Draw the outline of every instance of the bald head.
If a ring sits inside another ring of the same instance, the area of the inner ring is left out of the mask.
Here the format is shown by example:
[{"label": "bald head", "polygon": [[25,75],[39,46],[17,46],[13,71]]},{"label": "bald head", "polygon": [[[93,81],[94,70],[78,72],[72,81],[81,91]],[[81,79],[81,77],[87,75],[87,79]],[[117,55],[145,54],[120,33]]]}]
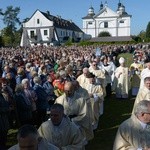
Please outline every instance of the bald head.
[{"label": "bald head", "polygon": [[71,82],[66,82],[64,86],[64,91],[67,97],[70,97],[74,95],[74,84]]},{"label": "bald head", "polygon": [[74,86],[72,82],[66,82],[64,86],[64,90],[72,90]]},{"label": "bald head", "polygon": [[86,76],[89,72],[89,70],[86,66],[84,69],[83,67],[83,73],[85,77],[86,77]]},{"label": "bald head", "polygon": [[89,71],[90,70],[86,67],[84,68],[83,69],[83,73],[88,73]]}]

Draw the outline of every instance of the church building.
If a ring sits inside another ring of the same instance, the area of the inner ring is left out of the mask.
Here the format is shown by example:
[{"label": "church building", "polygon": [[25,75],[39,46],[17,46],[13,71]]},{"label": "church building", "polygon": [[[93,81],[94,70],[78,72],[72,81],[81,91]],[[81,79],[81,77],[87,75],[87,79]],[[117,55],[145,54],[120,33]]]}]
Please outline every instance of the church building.
[{"label": "church building", "polygon": [[41,10],[36,10],[29,20],[23,23],[23,31],[20,46],[26,46],[28,47],[36,45],[58,45],[65,42],[69,39],[73,39],[72,40],[77,42],[81,40],[83,37],[83,31],[71,20],[66,20],[62,18],[60,17],[62,16],[55,16],[51,15],[49,11],[45,12],[39,11]]},{"label": "church building", "polygon": [[105,4],[101,3],[100,6],[99,12],[97,13],[94,12],[94,8],[91,6],[88,11],[88,14],[84,17],[82,18],[83,22],[83,32],[87,34],[87,35],[91,35],[92,38],[94,38],[98,37],[101,32],[107,32],[113,37],[117,37],[130,36],[130,31],[131,15],[128,14],[125,9],[125,6],[119,1],[116,12],[115,10],[114,12],[110,7],[109,9],[108,5],[106,1]]}]

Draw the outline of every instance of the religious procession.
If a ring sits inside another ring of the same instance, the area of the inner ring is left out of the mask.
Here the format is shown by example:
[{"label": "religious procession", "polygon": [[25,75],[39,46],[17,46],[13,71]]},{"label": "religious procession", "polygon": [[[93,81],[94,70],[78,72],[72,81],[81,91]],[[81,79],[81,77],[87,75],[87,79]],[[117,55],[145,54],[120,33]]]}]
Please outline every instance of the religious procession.
[{"label": "religious procession", "polygon": [[[0,48],[0,107],[0,150],[19,150],[27,147],[26,142],[30,143],[29,147],[34,150],[82,150],[87,149],[88,145],[95,137],[95,133],[98,129],[101,123],[101,116],[105,116],[105,101],[112,101],[115,99],[119,101],[125,101],[130,97],[136,98],[135,100],[130,118],[122,123],[118,128],[112,149],[117,150],[131,149],[146,150],[150,149],[150,130],[146,130],[146,126],[150,123],[150,44],[137,44],[135,45],[117,45],[83,46],[63,46],[57,47],[49,46],[36,46],[28,48],[19,47],[15,48]],[[8,133],[10,129],[17,129],[17,139],[15,144],[8,147],[7,142],[9,137]],[[127,53],[132,54],[132,63],[127,67],[128,58],[119,57],[120,54],[125,54]]]}]

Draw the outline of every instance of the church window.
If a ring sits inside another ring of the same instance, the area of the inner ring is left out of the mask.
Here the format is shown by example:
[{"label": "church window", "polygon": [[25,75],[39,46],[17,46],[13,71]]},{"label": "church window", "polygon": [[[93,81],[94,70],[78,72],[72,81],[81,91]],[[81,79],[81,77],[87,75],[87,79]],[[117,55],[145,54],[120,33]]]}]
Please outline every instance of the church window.
[{"label": "church window", "polygon": [[92,22],[88,22],[88,24],[92,25]]},{"label": "church window", "polygon": [[44,35],[48,35],[48,34],[47,30],[44,30]]},{"label": "church window", "polygon": [[108,22],[104,22],[104,28],[108,28]]},{"label": "church window", "polygon": [[41,23],[40,22],[39,18],[38,20],[37,18],[37,24]]},{"label": "church window", "polygon": [[63,36],[65,36],[66,32],[64,30],[63,32]]},{"label": "church window", "polygon": [[60,35],[61,33],[61,37],[63,32],[61,31]]},{"label": "church window", "polygon": [[33,38],[35,37],[34,31],[30,31],[30,37]]},{"label": "church window", "polygon": [[122,20],[120,20],[120,23],[124,23],[124,21]]}]

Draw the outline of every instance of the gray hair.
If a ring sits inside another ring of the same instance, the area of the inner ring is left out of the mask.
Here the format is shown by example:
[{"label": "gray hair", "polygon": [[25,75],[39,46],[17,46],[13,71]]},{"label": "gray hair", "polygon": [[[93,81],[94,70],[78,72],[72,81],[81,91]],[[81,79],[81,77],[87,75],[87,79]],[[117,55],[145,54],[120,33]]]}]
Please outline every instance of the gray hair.
[{"label": "gray hair", "polygon": [[148,108],[150,105],[150,101],[146,100],[143,100],[141,101],[135,105],[134,114],[137,115],[141,113],[145,113],[143,112],[148,113]]},{"label": "gray hair", "polygon": [[23,84],[28,83],[29,83],[29,80],[26,78],[22,80],[21,84],[25,85]]},{"label": "gray hair", "polygon": [[33,79],[33,81],[36,85],[36,83],[39,84],[41,83],[41,78],[37,76],[36,75]]},{"label": "gray hair", "polygon": [[30,136],[34,139],[37,140],[39,138],[39,134],[37,130],[33,125],[27,125],[29,124],[22,126],[18,131],[17,136],[17,140],[21,139],[19,138],[24,138]]},{"label": "gray hair", "polygon": [[150,81],[150,77],[145,77],[144,80],[144,84],[146,81]]}]

